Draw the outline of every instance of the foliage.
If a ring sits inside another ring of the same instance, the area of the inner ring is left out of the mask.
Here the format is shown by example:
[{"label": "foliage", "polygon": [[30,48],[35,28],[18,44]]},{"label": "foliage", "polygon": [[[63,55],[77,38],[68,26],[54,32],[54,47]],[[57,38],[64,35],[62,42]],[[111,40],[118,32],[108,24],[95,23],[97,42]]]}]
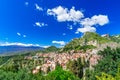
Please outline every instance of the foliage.
[{"label": "foliage", "polygon": [[115,36],[110,36],[110,39],[115,42],[120,43],[120,35],[113,35]]},{"label": "foliage", "polygon": [[96,80],[95,75],[97,76],[101,76],[102,73],[106,73],[107,75],[106,76],[112,75],[111,76],[115,77],[118,70],[117,69],[120,63],[120,48],[112,49],[109,47],[108,47],[102,51],[98,51],[100,52],[98,54],[102,56],[102,57],[101,61],[100,59],[97,65],[95,66],[94,67],[94,71],[90,70],[89,69],[86,73],[88,74],[86,74],[86,78],[89,80]]},{"label": "foliage", "polygon": [[75,50],[76,47],[80,46],[80,42],[79,41],[81,40],[77,39],[74,39],[66,45],[65,46],[63,49],[63,51]]},{"label": "foliage", "polygon": [[15,72],[1,70],[0,69],[0,73],[2,73],[0,76],[0,80],[31,80],[31,77],[29,76],[29,72],[28,74],[25,70],[20,70],[20,71],[13,73]]},{"label": "foliage", "polygon": [[97,80],[120,80],[120,67],[119,65],[118,70],[114,78],[112,75],[111,75],[104,73],[103,72],[101,76],[96,76]]},{"label": "foliage", "polygon": [[92,32],[86,32],[84,36],[82,37],[85,39],[87,39],[87,42],[94,40],[97,40],[98,43],[101,44],[112,41],[105,37],[101,37],[99,34]]},{"label": "foliage", "polygon": [[100,62],[99,60],[99,64],[96,65],[95,68],[96,71],[104,71],[106,73],[110,74],[114,76],[117,71],[117,68],[120,62],[120,48],[112,49],[110,47],[106,47],[108,48],[104,49],[104,51],[100,51],[98,54],[104,57],[103,58]]},{"label": "foliage", "polygon": [[42,61],[40,59],[36,60],[32,59],[24,59],[25,56],[23,55],[15,55],[13,56],[4,63],[0,65],[0,69],[4,70],[5,71],[17,72],[18,70],[25,69],[29,72],[34,68],[35,68],[35,66],[41,65]]},{"label": "foliage", "polygon": [[11,56],[0,56],[0,65],[1,65],[11,58]]},{"label": "foliage", "polygon": [[87,50],[97,48],[95,46],[91,45],[84,45],[83,47],[82,45],[79,49],[79,50],[83,50],[85,52]]},{"label": "foliage", "polygon": [[77,45],[79,46],[75,46],[74,49],[73,49],[69,47],[64,46],[67,48],[64,48],[64,51],[68,51],[73,50],[77,51],[82,50],[85,52],[90,49],[92,49],[97,48],[95,46],[91,45],[82,45],[84,46]]},{"label": "foliage", "polygon": [[68,69],[71,71],[77,76],[81,79],[82,79],[85,73],[84,74],[84,70],[89,66],[89,63],[84,60],[86,59],[82,58],[78,58],[77,60],[71,61],[67,64]]},{"label": "foliage", "polygon": [[51,47],[46,48],[41,52],[45,53],[52,52],[56,52],[60,49],[54,46],[49,46]]},{"label": "foliage", "polygon": [[99,76],[96,76],[97,80],[115,80],[115,78],[113,76],[103,73],[102,74],[99,78]]},{"label": "foliage", "polygon": [[52,71],[53,72],[48,73],[47,78],[48,76],[49,80],[78,80],[80,79],[76,77],[72,72],[63,70],[61,67],[57,67],[56,70]]},{"label": "foliage", "polygon": [[55,71],[49,72],[49,68],[48,71],[48,75],[45,76],[45,75],[40,72],[41,73],[35,74],[33,75],[31,72],[34,67],[34,62],[36,61],[32,60],[34,61],[28,60],[24,61],[24,57],[22,56],[17,56],[10,58],[10,59],[3,64],[2,64],[0,69],[0,73],[2,73],[0,76],[0,80],[78,80],[80,79],[76,77],[73,73],[69,71],[65,71],[61,68],[59,68],[57,67]]},{"label": "foliage", "polygon": [[76,77],[72,72],[68,71],[64,71],[61,67],[57,67],[56,70],[55,70],[51,72],[49,72],[47,76],[44,76],[40,73],[34,75],[28,72],[26,71],[28,70],[22,69],[17,72],[13,72],[9,71],[0,70],[0,73],[2,73],[0,76],[0,80],[78,80],[80,79]]}]

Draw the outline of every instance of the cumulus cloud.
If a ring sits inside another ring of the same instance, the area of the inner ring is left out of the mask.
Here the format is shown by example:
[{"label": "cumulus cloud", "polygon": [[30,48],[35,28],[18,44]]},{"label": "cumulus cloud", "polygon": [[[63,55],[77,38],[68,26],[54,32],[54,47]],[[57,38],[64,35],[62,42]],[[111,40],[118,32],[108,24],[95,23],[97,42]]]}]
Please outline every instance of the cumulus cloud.
[{"label": "cumulus cloud", "polygon": [[41,27],[45,26],[49,26],[48,25],[42,22],[35,22],[35,26]]},{"label": "cumulus cloud", "polygon": [[81,13],[83,12],[79,10],[75,10],[75,7],[70,8],[72,9],[65,8],[61,6],[59,6],[52,9],[49,9],[47,10],[47,14],[51,16],[54,16],[58,22],[63,22],[70,21],[75,23],[72,25],[68,25],[69,28],[68,29],[72,30],[73,29],[73,25],[79,24],[80,27],[78,27],[75,33],[77,34],[81,32],[83,33],[88,32],[95,32],[96,30],[96,25],[102,26],[110,22],[109,21],[109,20],[107,15],[100,15],[102,14],[92,16],[91,18],[85,18],[83,13]]},{"label": "cumulus cloud", "polygon": [[25,2],[25,5],[28,6],[29,4],[29,2]]},{"label": "cumulus cloud", "polygon": [[18,31],[17,34],[18,36],[22,36],[21,35]]},{"label": "cumulus cloud", "polygon": [[[82,25],[82,29],[80,26],[77,30],[76,33],[83,32],[81,33],[90,32],[95,32],[96,30],[96,29],[95,25],[99,25],[102,26],[110,22],[109,21],[109,20],[107,15],[94,15],[94,16],[90,18],[86,18],[80,21],[80,25]],[[94,26],[94,27],[93,28],[93,26]]]},{"label": "cumulus cloud", "polygon": [[81,21],[80,24],[82,24],[84,26],[90,26],[97,25],[97,24],[101,26],[102,26],[108,23],[109,21],[108,16],[104,15],[94,15],[94,16],[90,18],[86,18]]},{"label": "cumulus cloud", "polygon": [[40,47],[40,45],[38,44],[27,44],[16,42],[14,43],[6,42],[4,43],[0,43],[0,46],[13,46],[11,45],[23,46],[27,47],[31,46],[35,46],[38,47],[36,46]]},{"label": "cumulus cloud", "polygon": [[96,28],[95,27],[87,26],[86,27],[80,28],[78,28],[76,32],[74,33],[79,34],[79,32],[85,33],[86,32],[95,32],[96,30]]},{"label": "cumulus cloud", "polygon": [[79,22],[80,19],[84,17],[83,13],[81,11],[77,10],[75,10],[75,7],[73,7],[69,10],[68,8],[65,8],[61,6],[59,6],[57,7],[52,9],[48,9],[47,12],[47,14],[52,16],[56,17],[59,22],[69,21],[78,22]]},{"label": "cumulus cloud", "polygon": [[35,4],[36,10],[43,11],[43,8],[41,7],[37,4]]},{"label": "cumulus cloud", "polygon": [[58,44],[62,46],[64,46],[66,43],[63,41],[52,41],[53,44]]}]

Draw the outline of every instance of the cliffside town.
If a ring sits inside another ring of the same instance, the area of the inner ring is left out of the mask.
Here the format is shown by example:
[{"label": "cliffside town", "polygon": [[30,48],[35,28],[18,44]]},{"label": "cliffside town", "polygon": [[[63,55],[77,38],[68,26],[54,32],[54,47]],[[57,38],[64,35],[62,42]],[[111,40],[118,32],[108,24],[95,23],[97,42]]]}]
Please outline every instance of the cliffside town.
[{"label": "cliffside town", "polygon": [[43,64],[39,66],[36,66],[36,67],[33,71],[32,70],[33,74],[38,73],[40,69],[46,73],[47,73],[48,68],[50,68],[51,71],[55,70],[57,64],[61,64],[59,65],[65,70],[67,70],[67,64],[71,59],[71,61],[76,60],[79,58],[83,59],[87,62],[88,60],[90,65],[89,66],[91,69],[92,67],[92,66],[96,65],[98,60],[101,58],[99,55],[91,53],[89,50],[88,52],[84,53],[83,52],[79,53],[69,53],[71,54],[63,53],[48,53],[44,54],[40,53],[40,55],[38,52],[36,56],[44,58],[43,63]]},{"label": "cliffside town", "polygon": [[[75,39],[73,40],[65,46],[62,50],[66,50],[61,53],[57,52],[43,53],[37,53],[34,57],[33,59],[39,60],[40,59],[42,60],[42,64],[35,67],[32,72],[34,74],[39,72],[40,71],[44,71],[42,72],[47,73],[48,69],[51,71],[55,70],[55,69],[58,64],[65,70],[67,70],[67,63],[68,65],[69,61],[73,61],[78,59],[79,58],[84,61],[89,63],[89,67],[87,68],[92,69],[94,68],[92,67],[98,63],[98,61],[103,57],[99,55],[98,56],[98,51],[103,50],[104,50],[104,48],[108,47],[108,46],[112,48],[112,49],[118,47],[120,47],[120,45],[119,44],[115,42],[110,40],[110,37],[108,40],[109,35],[107,34],[103,36],[99,36],[98,34],[94,33],[86,33],[83,37],[79,39]],[[32,57],[27,56],[26,59],[32,59]],[[82,47],[78,47],[80,46],[82,45]],[[75,49],[78,48],[77,50]],[[87,48],[86,46],[87,44]],[[91,47],[93,48],[90,48]]]}]

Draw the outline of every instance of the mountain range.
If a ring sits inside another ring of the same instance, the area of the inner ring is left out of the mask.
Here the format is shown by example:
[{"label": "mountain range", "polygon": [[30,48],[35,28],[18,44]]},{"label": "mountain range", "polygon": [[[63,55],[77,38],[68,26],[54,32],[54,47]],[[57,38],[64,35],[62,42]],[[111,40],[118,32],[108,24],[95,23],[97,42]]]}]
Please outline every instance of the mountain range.
[{"label": "mountain range", "polygon": [[30,51],[41,50],[45,49],[43,47],[33,46],[26,46],[28,47],[24,46],[14,45],[11,45],[7,46],[0,46],[0,54],[5,54],[18,53],[28,51],[26,52]]}]

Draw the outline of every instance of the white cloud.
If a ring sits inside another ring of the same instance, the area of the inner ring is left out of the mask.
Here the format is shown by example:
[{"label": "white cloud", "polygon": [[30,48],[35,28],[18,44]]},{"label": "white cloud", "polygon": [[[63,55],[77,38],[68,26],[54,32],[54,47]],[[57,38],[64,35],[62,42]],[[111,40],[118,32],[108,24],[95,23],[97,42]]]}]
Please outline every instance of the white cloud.
[{"label": "white cloud", "polygon": [[41,27],[45,26],[49,26],[48,25],[42,22],[35,22],[35,26]]},{"label": "white cloud", "polygon": [[25,5],[28,6],[29,4],[29,2],[25,2]]},{"label": "white cloud", "polygon": [[96,15],[92,17],[92,21],[93,20],[97,23],[95,24],[100,24],[98,25],[102,26],[106,24],[109,23],[109,20],[107,15],[97,15],[99,16]]},{"label": "white cloud", "polygon": [[[99,25],[102,26],[108,23],[109,23],[109,21],[108,16],[104,15],[94,15],[94,16],[90,18],[86,18],[80,21],[80,25],[82,25],[82,29],[80,26],[77,30],[76,33],[83,32],[81,33],[90,32],[95,32],[96,30],[95,25]],[[93,28],[93,26],[94,26],[94,27]]]},{"label": "white cloud", "polygon": [[52,41],[53,44],[58,44],[62,46],[64,46],[66,43],[63,41]]},{"label": "white cloud", "polygon": [[6,43],[0,43],[0,46],[15,46],[13,45],[19,46],[30,47],[31,46],[38,47],[47,48],[51,46],[49,45],[45,46],[41,46],[38,44],[28,44],[17,42],[12,43],[8,42],[4,42]]},{"label": "white cloud", "polygon": [[20,34],[22,33],[17,32],[17,35],[25,38],[26,37],[28,36],[25,35]]},{"label": "white cloud", "polygon": [[46,45],[48,46],[42,46],[40,47],[46,48],[50,47],[50,45]]},{"label": "white cloud", "polygon": [[17,34],[18,36],[22,36],[21,35],[18,31]]},{"label": "white cloud", "polygon": [[95,32],[96,30],[96,28],[95,27],[87,26],[89,27],[78,28],[76,32],[74,33],[78,34],[80,32],[84,33],[87,32]]},{"label": "white cloud", "polygon": [[24,38],[28,36],[24,35],[23,35]]},{"label": "white cloud", "polygon": [[11,45],[23,46],[27,47],[32,46],[36,46],[40,47],[40,45],[38,44],[27,44],[16,42],[14,43],[6,42],[4,43],[0,43],[0,46],[13,46]]},{"label": "white cloud", "polygon": [[109,21],[108,16],[104,15],[94,15],[94,16],[90,18],[86,18],[80,22],[81,25],[86,26],[90,26],[97,25],[97,24],[101,26],[105,25],[105,24],[109,23]]},{"label": "white cloud", "polygon": [[68,25],[68,29],[72,30],[73,29],[73,25],[69,25],[68,23],[67,27]]},{"label": "white cloud", "polygon": [[67,34],[65,33],[61,34],[64,36]]},{"label": "white cloud", "polygon": [[102,26],[110,22],[109,21],[109,20],[107,15],[100,15],[102,14],[92,16],[91,18],[84,18],[84,13],[83,15],[82,11],[78,10],[75,10],[75,7],[70,8],[72,9],[65,8],[61,6],[59,6],[52,9],[49,9],[47,10],[47,14],[53,16],[57,19],[58,22],[63,22],[70,21],[75,23],[72,25],[67,25],[71,31],[73,29],[73,25],[79,24],[81,26],[79,27],[78,28],[75,33],[77,34],[81,32],[83,33],[88,32],[95,32],[96,30],[96,25]]},{"label": "white cloud", "polygon": [[41,7],[37,4],[35,4],[36,10],[43,11],[43,8]]},{"label": "white cloud", "polygon": [[48,9],[47,12],[48,15],[51,15],[57,18],[58,21],[61,22],[68,21],[79,22],[81,18],[85,17],[84,16],[82,12],[78,10],[75,10],[75,7],[72,7],[69,11],[68,8],[65,8],[61,6],[59,6],[57,7],[52,9]]}]

